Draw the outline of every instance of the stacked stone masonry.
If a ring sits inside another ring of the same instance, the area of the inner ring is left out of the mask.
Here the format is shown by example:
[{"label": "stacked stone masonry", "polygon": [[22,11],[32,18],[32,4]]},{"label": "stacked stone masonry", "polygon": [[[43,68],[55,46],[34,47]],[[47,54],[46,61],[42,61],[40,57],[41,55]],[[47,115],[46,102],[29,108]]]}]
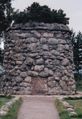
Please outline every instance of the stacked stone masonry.
[{"label": "stacked stone masonry", "polygon": [[7,93],[18,94],[43,94],[47,95],[58,94],[74,94],[75,92],[75,83],[73,73],[73,55],[71,42],[70,37],[70,31],[68,27],[64,25],[54,24],[34,23],[28,23],[24,25],[21,24],[15,25],[8,31],[6,35],[5,48],[4,61],[4,65],[6,72],[5,76],[4,77],[4,83],[3,87],[4,91],[7,91]]}]

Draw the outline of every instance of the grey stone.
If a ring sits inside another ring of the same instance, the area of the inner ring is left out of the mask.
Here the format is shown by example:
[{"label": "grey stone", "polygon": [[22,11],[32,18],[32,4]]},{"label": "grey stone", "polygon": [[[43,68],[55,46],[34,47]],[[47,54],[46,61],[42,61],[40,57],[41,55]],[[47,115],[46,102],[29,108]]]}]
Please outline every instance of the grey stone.
[{"label": "grey stone", "polygon": [[19,76],[16,77],[16,82],[22,82],[24,80]]},{"label": "grey stone", "polygon": [[57,86],[57,82],[52,80],[53,81],[49,81],[48,84],[48,86],[52,88]]},{"label": "grey stone", "polygon": [[39,73],[39,76],[43,78],[46,78],[50,75],[46,72],[43,71]]},{"label": "grey stone", "polygon": [[43,33],[43,37],[47,38],[55,36],[52,34],[54,33],[45,33],[47,32]]},{"label": "grey stone", "polygon": [[58,44],[58,40],[55,38],[49,38],[48,42],[50,45],[54,45]]},{"label": "grey stone", "polygon": [[31,83],[32,78],[29,76],[28,76],[23,80],[26,82]]},{"label": "grey stone", "polygon": [[47,41],[47,39],[45,38],[41,38],[40,40],[42,44],[45,44]]},{"label": "grey stone", "polygon": [[44,60],[41,58],[39,59],[37,59],[36,62],[37,65],[41,65],[44,64]]},{"label": "grey stone", "polygon": [[50,75],[52,76],[53,75],[53,71],[47,68],[45,68],[44,71],[45,72]]},{"label": "grey stone", "polygon": [[49,50],[48,45],[44,44],[46,45],[42,45],[42,49],[46,51],[48,51]]},{"label": "grey stone", "polygon": [[63,66],[67,66],[69,63],[69,61],[66,57],[64,60],[63,58],[62,64]]},{"label": "grey stone", "polygon": [[21,61],[16,61],[16,65],[20,65],[24,62]]},{"label": "grey stone", "polygon": [[32,58],[28,57],[27,56],[25,64],[28,65],[33,65],[34,61]]},{"label": "grey stone", "polygon": [[28,75],[33,77],[37,77],[38,75],[39,74],[35,71],[28,71]]},{"label": "grey stone", "polygon": [[30,32],[34,34],[36,38],[40,38],[41,36],[42,35],[38,32],[34,30],[35,31],[32,31]]},{"label": "grey stone", "polygon": [[67,90],[67,86],[65,82],[65,81],[60,80],[60,86],[64,89],[62,90]]},{"label": "grey stone", "polygon": [[25,72],[21,72],[20,75],[23,79],[24,78],[27,76],[27,73]]},{"label": "grey stone", "polygon": [[34,68],[34,70],[39,72],[43,70],[44,70],[44,65],[38,65],[40,66],[36,65]]},{"label": "grey stone", "polygon": [[38,56],[38,53],[29,53],[28,56],[32,58],[34,58]]},{"label": "grey stone", "polygon": [[26,33],[20,33],[22,34],[16,33],[16,36],[20,38],[27,38],[28,36],[28,34]]},{"label": "grey stone", "polygon": [[71,111],[69,115],[72,117],[78,116],[77,115],[77,113],[73,111],[72,113]]},{"label": "grey stone", "polygon": [[69,48],[70,50],[69,45],[66,44],[65,47],[66,50],[69,50]]}]

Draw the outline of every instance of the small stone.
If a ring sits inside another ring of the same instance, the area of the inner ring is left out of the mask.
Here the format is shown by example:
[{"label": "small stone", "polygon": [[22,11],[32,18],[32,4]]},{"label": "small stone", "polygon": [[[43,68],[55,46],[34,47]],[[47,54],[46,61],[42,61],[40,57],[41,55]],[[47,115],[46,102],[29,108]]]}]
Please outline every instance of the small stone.
[{"label": "small stone", "polygon": [[19,76],[16,77],[16,82],[21,82],[23,79]]},{"label": "small stone", "polygon": [[68,103],[69,102],[63,101],[63,105],[67,108],[73,108],[73,106]]},{"label": "small stone", "polygon": [[42,44],[46,43],[47,41],[47,39],[45,38],[41,38],[40,40]]},{"label": "small stone", "polygon": [[34,68],[34,70],[39,72],[43,70],[44,70],[44,65],[36,65]]},{"label": "small stone", "polygon": [[43,70],[51,76],[53,75],[53,71],[47,68],[46,68]]},{"label": "small stone", "polygon": [[69,50],[69,45],[66,44],[65,47],[66,50]]},{"label": "small stone", "polygon": [[37,77],[38,75],[38,73],[34,71],[28,71],[28,75],[33,77]]},{"label": "small stone", "polygon": [[68,115],[73,116],[77,116],[77,113],[75,112],[70,112],[70,114]]},{"label": "small stone", "polygon": [[24,78],[27,76],[27,73],[25,72],[21,72],[20,75],[23,79]]},{"label": "small stone", "polygon": [[55,35],[51,33],[43,33],[43,37],[47,38],[52,37]]},{"label": "small stone", "polygon": [[41,58],[37,60],[36,61],[37,66],[38,65],[42,65],[44,62],[45,61]]},{"label": "small stone", "polygon": [[42,48],[42,49],[46,51],[49,50],[47,45],[43,45]]},{"label": "small stone", "polygon": [[49,81],[48,84],[48,86],[52,88],[55,87],[56,87],[57,84],[56,81]]},{"label": "small stone", "polygon": [[29,57],[34,58],[38,56],[38,53],[29,53],[29,55],[28,53]]},{"label": "small stone", "polygon": [[72,108],[67,108],[67,111],[72,112],[75,110]]},{"label": "small stone", "polygon": [[58,44],[58,40],[54,38],[49,38],[48,42],[51,46],[52,45]]},{"label": "small stone", "polygon": [[46,78],[50,75],[46,72],[43,71],[39,73],[39,76],[43,77],[41,78]]},{"label": "small stone", "polygon": [[4,116],[8,113],[6,111],[0,110],[0,116]]},{"label": "small stone", "polygon": [[64,60],[63,58],[62,64],[63,66],[67,66],[69,63],[69,61],[66,57]]},{"label": "small stone", "polygon": [[35,31],[31,31],[31,33],[32,33],[38,38],[42,37],[41,36],[41,34],[39,32]]},{"label": "small stone", "polygon": [[18,65],[21,65],[22,63],[22,61],[16,61],[17,66]]},{"label": "small stone", "polygon": [[31,58],[29,57],[27,58],[25,63],[28,65],[32,65],[34,62],[35,61]]},{"label": "small stone", "polygon": [[31,77],[29,76],[27,76],[24,81],[30,83],[31,83]]}]

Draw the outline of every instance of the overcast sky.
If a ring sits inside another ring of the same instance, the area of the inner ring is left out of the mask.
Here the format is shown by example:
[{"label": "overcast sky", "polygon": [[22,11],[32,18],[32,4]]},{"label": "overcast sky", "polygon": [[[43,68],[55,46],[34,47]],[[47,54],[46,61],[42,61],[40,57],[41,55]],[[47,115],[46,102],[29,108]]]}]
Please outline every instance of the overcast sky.
[{"label": "overcast sky", "polygon": [[13,4],[13,8],[14,7],[17,9],[23,10],[25,8],[29,6],[34,2],[37,2],[41,4],[39,5],[48,5],[50,8],[55,9],[60,9],[60,8],[64,10],[68,17],[70,17],[70,28],[73,28],[76,32],[81,31],[82,33],[82,0],[14,0]]}]

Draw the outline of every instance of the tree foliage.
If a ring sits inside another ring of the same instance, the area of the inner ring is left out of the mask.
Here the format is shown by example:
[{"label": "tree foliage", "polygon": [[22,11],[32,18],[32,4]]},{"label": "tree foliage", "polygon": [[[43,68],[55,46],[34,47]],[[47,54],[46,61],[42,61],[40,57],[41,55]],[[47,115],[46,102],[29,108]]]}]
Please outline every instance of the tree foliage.
[{"label": "tree foliage", "polygon": [[62,9],[56,10],[53,9],[52,11],[48,6],[44,5],[44,6],[39,5],[39,3],[34,2],[32,5],[25,9],[23,10],[25,11],[19,12],[18,10],[14,13],[13,17],[15,21],[15,23],[25,23],[29,21],[41,22],[48,23],[57,23],[66,24],[64,25],[69,24],[69,18],[66,17],[66,15]]},{"label": "tree foliage", "polygon": [[11,16],[12,13],[11,0],[0,0],[0,32],[4,31],[9,25],[11,22],[12,21],[11,18],[12,14]]},{"label": "tree foliage", "polygon": [[80,31],[77,35],[73,34],[72,38],[73,40],[72,39],[73,43],[73,47],[74,57],[74,62],[76,71],[79,72],[80,69],[82,69],[82,33]]}]

